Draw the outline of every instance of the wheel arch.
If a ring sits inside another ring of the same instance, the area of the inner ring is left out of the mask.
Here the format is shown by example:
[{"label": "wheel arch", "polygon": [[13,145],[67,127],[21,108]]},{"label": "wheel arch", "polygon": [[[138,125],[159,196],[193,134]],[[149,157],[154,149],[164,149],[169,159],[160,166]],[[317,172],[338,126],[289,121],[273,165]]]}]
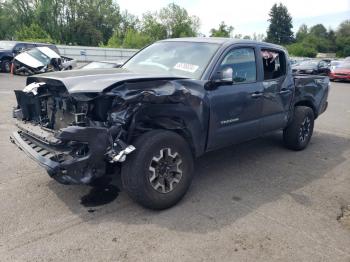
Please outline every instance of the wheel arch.
[{"label": "wheel arch", "polygon": [[308,107],[312,109],[316,120],[317,116],[318,118],[318,113],[316,109],[316,107],[312,101],[308,100],[303,100],[296,102],[294,106],[294,108],[298,106],[304,106]]},{"label": "wheel arch", "polygon": [[199,156],[204,153],[206,135],[205,130],[197,116],[193,110],[189,110],[189,108],[183,107],[180,108],[171,106],[163,105],[162,110],[154,108],[145,110],[141,110],[135,115],[134,126],[131,131],[131,135],[135,138],[142,133],[153,130],[158,129],[171,131],[181,136],[188,144],[192,152],[193,156]]}]

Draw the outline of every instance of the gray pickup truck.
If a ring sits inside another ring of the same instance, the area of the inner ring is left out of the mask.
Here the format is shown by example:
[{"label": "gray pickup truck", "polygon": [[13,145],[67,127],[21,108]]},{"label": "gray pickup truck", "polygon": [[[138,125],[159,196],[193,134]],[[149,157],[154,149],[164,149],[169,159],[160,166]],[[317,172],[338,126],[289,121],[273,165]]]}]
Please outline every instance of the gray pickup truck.
[{"label": "gray pickup truck", "polygon": [[307,146],[312,136],[315,119],[326,110],[329,85],[329,79],[323,76],[293,75],[287,52],[280,46],[259,42],[221,38],[182,38],[156,42],[137,53],[119,69],[84,70],[50,73],[27,78],[27,86],[22,90],[15,90],[18,105],[13,110],[18,130],[12,134],[11,141],[47,170],[51,177],[64,184],[83,184],[92,185],[98,181],[120,173],[124,189],[134,200],[146,207],[154,209],[164,209],[176,204],[185,194],[191,184],[194,159],[209,151],[250,140],[272,131],[283,130],[283,139],[286,146],[294,150],[302,150]]}]

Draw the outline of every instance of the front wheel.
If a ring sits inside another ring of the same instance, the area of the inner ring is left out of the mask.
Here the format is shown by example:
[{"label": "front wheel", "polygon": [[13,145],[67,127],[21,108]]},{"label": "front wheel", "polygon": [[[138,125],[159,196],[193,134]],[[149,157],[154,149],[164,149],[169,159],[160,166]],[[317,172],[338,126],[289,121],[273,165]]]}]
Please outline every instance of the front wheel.
[{"label": "front wheel", "polygon": [[183,198],[191,183],[193,175],[193,157],[190,149],[186,141],[176,133],[164,130],[154,130],[141,135],[133,144],[136,148],[135,152],[129,155],[123,164],[121,173],[123,186],[126,191],[131,198],[143,206],[152,209],[165,209],[174,205]]},{"label": "front wheel", "polygon": [[288,127],[283,130],[283,136],[284,142],[287,148],[294,150],[302,150],[306,148],[311,138],[313,133],[314,123],[314,115],[313,111],[310,107],[302,106],[295,107],[293,120]]},{"label": "front wheel", "polygon": [[11,61],[7,60],[4,60],[2,63],[2,71],[6,73],[9,73],[11,70]]}]

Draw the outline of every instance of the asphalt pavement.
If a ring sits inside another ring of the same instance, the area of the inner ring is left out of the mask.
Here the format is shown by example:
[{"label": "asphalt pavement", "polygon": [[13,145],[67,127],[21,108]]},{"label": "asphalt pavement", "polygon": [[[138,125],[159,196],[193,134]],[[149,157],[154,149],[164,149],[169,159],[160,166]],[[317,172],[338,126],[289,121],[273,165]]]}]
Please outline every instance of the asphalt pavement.
[{"label": "asphalt pavement", "polygon": [[113,192],[114,200],[104,205],[86,207],[81,203],[91,192],[91,187],[61,185],[49,178],[45,171],[9,142],[10,133],[15,129],[11,115],[12,108],[15,104],[14,89],[23,89],[26,78],[0,73],[0,261],[236,261],[350,261],[350,230],[340,218],[345,207],[350,204],[350,83],[332,83],[327,111],[316,120],[314,135],[308,148],[300,152],[289,151],[283,147],[280,131],[250,142],[209,153],[197,161],[194,181],[186,197],[173,208],[159,212],[147,210],[132,202],[121,188]]}]

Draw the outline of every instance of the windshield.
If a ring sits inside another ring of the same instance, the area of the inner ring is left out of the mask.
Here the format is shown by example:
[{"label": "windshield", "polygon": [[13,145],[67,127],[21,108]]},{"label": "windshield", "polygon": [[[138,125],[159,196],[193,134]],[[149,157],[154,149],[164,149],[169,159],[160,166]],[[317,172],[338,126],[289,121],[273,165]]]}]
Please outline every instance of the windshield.
[{"label": "windshield", "polygon": [[346,69],[350,69],[350,63],[343,63],[339,65],[338,68]]},{"label": "windshield", "polygon": [[170,42],[165,41],[155,43],[141,51],[133,57],[122,67],[133,72],[140,73],[148,73],[170,75],[195,79],[199,79],[203,73],[212,57],[218,49],[219,45],[210,43],[188,42]]},{"label": "windshield", "polygon": [[13,48],[15,44],[14,42],[2,41],[0,41],[0,49],[4,49],[9,50],[13,49]]},{"label": "windshield", "polygon": [[50,62],[50,58],[36,48],[32,49],[26,52],[30,55],[45,65],[48,65]]},{"label": "windshield", "polygon": [[92,62],[82,67],[82,69],[90,69],[107,68],[115,68],[117,65],[113,63],[97,62]]},{"label": "windshield", "polygon": [[303,61],[299,63],[301,64],[300,65],[315,66],[319,65],[318,64],[318,61]]}]

